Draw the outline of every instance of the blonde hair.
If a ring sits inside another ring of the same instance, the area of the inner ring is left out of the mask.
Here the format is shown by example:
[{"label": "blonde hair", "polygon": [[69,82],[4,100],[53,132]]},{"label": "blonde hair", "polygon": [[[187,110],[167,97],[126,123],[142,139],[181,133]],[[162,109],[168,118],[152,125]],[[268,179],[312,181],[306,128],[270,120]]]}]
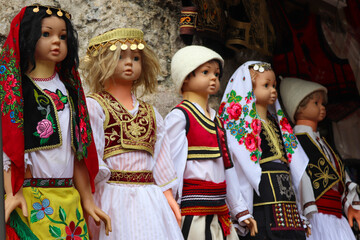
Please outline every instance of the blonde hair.
[{"label": "blonde hair", "polygon": [[[105,83],[110,80],[116,69],[121,53],[121,47],[120,47],[122,43],[119,42],[114,44],[118,47],[115,51],[112,51],[108,48],[102,48],[98,55],[94,56],[88,54],[83,60],[79,68],[83,70],[83,74],[85,78],[85,82],[89,88],[91,94],[92,93],[99,92],[104,90]],[[159,61],[155,53],[145,44],[144,50],[138,50],[141,54],[142,67],[140,77],[133,82],[132,91],[135,93],[139,86],[143,86],[144,88],[142,94],[151,93],[155,92],[157,85],[157,77],[160,73],[161,70]]]}]

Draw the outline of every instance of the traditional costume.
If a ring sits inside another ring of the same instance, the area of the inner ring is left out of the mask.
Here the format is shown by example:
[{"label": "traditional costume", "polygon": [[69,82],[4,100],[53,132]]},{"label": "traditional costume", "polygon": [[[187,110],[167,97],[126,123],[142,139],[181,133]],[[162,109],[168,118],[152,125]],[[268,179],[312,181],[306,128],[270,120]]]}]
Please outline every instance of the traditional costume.
[{"label": "traditional costume", "polygon": [[304,228],[297,207],[297,191],[308,160],[305,153],[300,146],[277,100],[274,104],[268,106],[268,121],[261,119],[256,111],[256,99],[254,94],[250,75],[249,66],[254,66],[254,70],[262,71],[271,69],[269,64],[250,61],[245,63],[239,67],[230,79],[226,88],[219,110],[220,118],[224,121],[230,150],[239,179],[240,186],[250,211],[257,222],[259,233],[251,239],[305,239]]},{"label": "traditional costume", "polygon": [[94,196],[96,203],[112,218],[112,223],[116,225],[108,238],[101,227],[101,234],[94,233],[95,239],[182,239],[182,235],[173,213],[163,193],[176,185],[176,176],[169,153],[169,141],[166,134],[162,117],[152,106],[133,97],[133,110],[127,110],[109,93],[105,91],[99,93],[91,94],[87,100],[97,149],[100,166],[100,170],[96,179],[97,185],[97,190]]},{"label": "traditional costume", "polygon": [[[179,180],[178,184],[172,191],[181,208],[182,220],[182,231],[185,239],[239,239],[230,218],[230,214],[241,221],[246,220],[250,216],[239,189],[236,173],[227,148],[225,133],[223,126],[214,109],[209,108],[210,118],[205,116],[205,111],[197,103],[184,100],[179,104],[166,116],[165,123],[170,142],[171,156],[174,162],[177,175]],[[211,50],[201,46],[189,46],[179,51],[173,56],[171,70],[176,88],[180,93],[185,77],[201,65],[213,59],[218,60],[222,68],[223,62],[221,56]],[[189,53],[194,54],[194,58],[188,57]]]},{"label": "traditional costume", "polygon": [[[9,225],[14,231],[7,231],[10,239],[16,238],[15,233],[22,239],[43,239],[75,237],[88,238],[88,231],[80,202],[80,195],[73,185],[74,161],[85,161],[89,171],[91,184],[94,188],[94,179],[98,170],[98,165],[95,146],[92,137],[85,99],[79,76],[74,65],[71,72],[74,74],[68,79],[61,76],[62,70],[58,66],[54,75],[47,79],[36,79],[20,72],[19,29],[21,25],[21,21],[26,14],[36,14],[40,8],[56,11],[58,16],[71,17],[68,13],[60,9],[36,5],[23,8],[19,14],[12,20],[10,32],[2,51],[0,59],[0,74],[1,82],[0,91],[2,115],[4,171],[11,168],[12,188],[14,194],[22,187],[28,210],[28,218],[24,217],[19,207],[11,213]],[[24,179],[25,169],[30,169],[32,178]]]},{"label": "traditional costume", "polygon": [[[104,83],[98,90],[92,89],[93,93],[89,95],[88,102],[100,167],[99,173],[96,178],[97,190],[94,196],[96,202],[111,218],[113,225],[112,231],[107,238],[103,229],[99,230],[94,224],[93,239],[142,239],[146,240],[171,239],[178,240],[183,239],[178,223],[164,193],[176,185],[177,180],[175,170],[169,154],[169,142],[165,129],[163,119],[156,109],[151,105],[137,99],[135,95],[131,95],[132,105],[132,110],[126,109],[110,92],[118,88],[122,90],[122,86],[115,86],[108,91],[104,90]],[[157,67],[146,60],[146,54],[152,53],[145,44],[142,31],[138,29],[124,28],[118,28],[90,39],[87,57],[97,64],[108,50],[113,59],[119,59],[112,54],[118,47],[122,50],[138,51],[141,56],[141,71],[150,70],[149,66]],[[137,79],[133,79],[132,86],[136,91],[136,84],[146,84],[145,80],[141,76]],[[147,60],[157,61],[154,57]],[[110,76],[106,81],[113,81]],[[113,60],[118,64],[118,60]]]},{"label": "traditional costume", "polygon": [[[348,175],[345,171],[343,162],[326,141],[318,132],[314,132],[310,126],[304,125],[295,125],[294,130],[299,141],[309,158],[309,163],[307,167],[306,172],[302,179],[300,188],[302,193],[301,204],[303,208],[303,213],[309,220],[312,226],[312,233],[308,239],[340,239],[356,239],[347,220],[343,215],[344,211],[346,215],[350,205],[355,209],[360,210],[360,205],[359,196],[356,192],[357,184],[351,181]],[[294,78],[283,78],[281,84],[281,93],[284,104],[291,120],[295,122],[294,117],[299,105],[304,98],[316,91],[322,91],[326,94],[328,89],[317,83]],[[301,87],[302,91],[298,91]]]}]

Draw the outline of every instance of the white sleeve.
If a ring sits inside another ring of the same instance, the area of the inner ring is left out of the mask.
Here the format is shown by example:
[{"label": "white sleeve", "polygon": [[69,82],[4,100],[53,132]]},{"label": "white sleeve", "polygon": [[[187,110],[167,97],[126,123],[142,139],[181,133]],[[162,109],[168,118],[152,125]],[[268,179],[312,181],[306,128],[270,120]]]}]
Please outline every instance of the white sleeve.
[{"label": "white sleeve", "polygon": [[178,180],[178,184],[173,189],[173,194],[178,203],[180,203],[182,195],[183,182],[183,178],[186,164],[188,149],[188,144],[186,134],[186,119],[184,113],[180,110],[174,109],[166,116],[165,121],[165,125],[170,144],[170,154],[173,161]]},{"label": "white sleeve", "polygon": [[350,178],[346,172],[345,171],[346,177],[345,190],[342,196],[342,202],[344,203],[343,208],[346,215],[346,217],[348,213],[348,209],[351,205],[355,210],[360,210],[360,203],[359,196],[356,189],[357,189],[358,185],[356,183],[352,182]]},{"label": "white sleeve", "polygon": [[99,171],[95,179],[96,184],[108,181],[110,177],[110,170],[107,166],[103,160],[105,144],[105,136],[104,129],[103,125],[105,120],[105,115],[103,110],[101,106],[95,99],[91,98],[86,98],[87,106],[90,118],[90,121],[97,152],[99,164]]},{"label": "white sleeve", "polygon": [[157,138],[156,140],[154,158],[156,160],[153,172],[155,181],[158,186],[161,187],[162,191],[165,191],[171,188],[174,188],[177,184],[176,171],[175,173],[174,165],[171,159],[170,152],[170,145],[166,130],[164,125],[164,121],[162,117],[156,109],[154,108],[156,119],[157,130],[156,133]]}]

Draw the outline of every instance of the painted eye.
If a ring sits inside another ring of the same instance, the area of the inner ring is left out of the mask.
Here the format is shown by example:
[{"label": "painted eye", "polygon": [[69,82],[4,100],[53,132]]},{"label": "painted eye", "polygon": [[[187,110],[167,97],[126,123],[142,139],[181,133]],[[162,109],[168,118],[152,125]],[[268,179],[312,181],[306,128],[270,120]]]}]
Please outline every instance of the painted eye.
[{"label": "painted eye", "polygon": [[49,35],[49,33],[47,32],[43,32],[42,35],[44,37],[48,37]]},{"label": "painted eye", "polygon": [[219,77],[220,74],[219,73],[215,73],[215,76],[218,77]]},{"label": "painted eye", "polygon": [[67,35],[61,35],[60,38],[62,40],[66,40],[67,39]]},{"label": "painted eye", "polygon": [[269,85],[267,83],[264,85],[266,89],[267,88],[268,88]]},{"label": "painted eye", "polygon": [[122,59],[122,56],[120,54],[119,59]]},{"label": "painted eye", "polygon": [[139,61],[140,59],[140,57],[136,56],[134,57],[134,61]]},{"label": "painted eye", "polygon": [[202,73],[205,75],[208,73],[207,69],[206,71],[205,69]]}]

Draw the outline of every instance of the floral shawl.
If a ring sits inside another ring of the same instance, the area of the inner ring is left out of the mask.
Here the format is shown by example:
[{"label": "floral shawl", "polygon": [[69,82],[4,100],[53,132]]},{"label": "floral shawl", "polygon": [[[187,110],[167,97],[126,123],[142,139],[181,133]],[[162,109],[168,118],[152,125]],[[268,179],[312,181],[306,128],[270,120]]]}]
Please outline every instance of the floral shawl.
[{"label": "floral shawl", "polygon": [[[24,101],[22,91],[22,79],[20,67],[19,32],[21,20],[22,20],[27,7],[24,7],[15,17],[11,22],[10,31],[0,55],[0,92],[2,119],[2,130],[3,150],[11,160],[12,187],[14,195],[20,189],[23,183],[25,170],[24,163],[24,118],[23,113]],[[61,81],[66,82],[76,90],[78,97],[78,106],[75,106],[77,110],[79,121],[78,132],[79,140],[75,155],[79,160],[84,159],[88,170],[92,189],[94,192],[94,179],[98,171],[98,163],[95,145],[93,140],[87,108],[79,74],[73,66],[72,73],[72,78]],[[57,72],[61,72],[61,68],[57,68]]]},{"label": "floral shawl", "polygon": [[[232,156],[237,156],[233,158],[236,165],[237,172],[240,173],[240,184],[246,189],[242,192],[244,196],[251,194],[253,188],[259,196],[259,185],[261,177],[261,168],[259,162],[262,152],[260,147],[261,143],[260,135],[261,129],[261,120],[256,111],[256,101],[252,86],[252,83],[248,66],[260,62],[250,61],[240,66],[235,72],[230,79],[225,90],[218,113],[223,121],[227,132],[227,139]],[[308,159],[295,136],[291,127],[280,106],[278,99],[274,104],[268,106],[268,111],[277,121],[280,127],[289,163],[290,170],[293,183],[296,189],[299,185],[301,177],[304,172],[307,165]],[[247,200],[252,204],[252,197],[249,196]]]}]

